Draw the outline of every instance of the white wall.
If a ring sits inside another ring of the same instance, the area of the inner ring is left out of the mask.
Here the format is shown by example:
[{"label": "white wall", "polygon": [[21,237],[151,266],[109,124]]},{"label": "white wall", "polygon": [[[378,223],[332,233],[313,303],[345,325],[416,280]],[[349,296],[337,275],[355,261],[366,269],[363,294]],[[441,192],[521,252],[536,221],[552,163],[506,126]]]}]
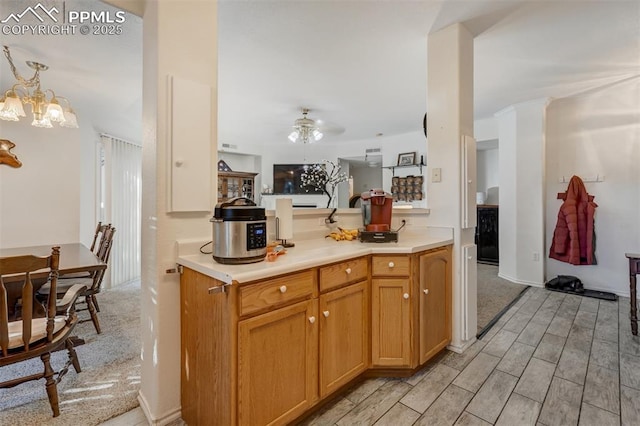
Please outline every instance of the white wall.
[{"label": "white wall", "polygon": [[545,114],[547,99],[539,99],[514,105],[496,114],[499,125],[500,208],[499,215],[500,230],[499,234],[500,256],[499,276],[512,281],[529,285],[542,286],[544,282],[544,263],[542,259],[544,248],[544,170]]},{"label": "white wall", "polygon": [[[208,241],[211,235],[210,212],[196,213],[167,213],[168,144],[170,140],[166,123],[169,116],[167,89],[167,76],[172,75],[211,86],[212,101],[210,151],[202,155],[211,155],[212,164],[217,164],[217,99],[217,5],[215,1],[179,1],[146,1],[143,38],[144,42],[143,114],[144,132],[143,144],[142,261],[141,312],[142,358],[140,400],[141,406],[151,424],[166,424],[180,416],[180,297],[178,274],[166,274],[166,270],[176,267],[176,240],[197,238]],[[211,172],[212,183],[217,174],[214,166]],[[212,185],[212,200],[215,200],[216,185]]]},{"label": "white wall", "polygon": [[499,187],[499,153],[498,149],[477,150],[477,192],[484,192],[487,196],[487,189],[493,187]]},{"label": "white wall", "polygon": [[498,138],[499,131],[498,128],[498,121],[494,116],[489,118],[474,120],[474,135],[477,141],[493,140]]},{"label": "white wall", "polygon": [[567,184],[558,182],[559,177],[576,175],[586,178],[600,174],[605,176],[604,182],[593,183],[585,182],[585,186],[598,205],[595,218],[596,248],[597,265],[585,266],[575,266],[551,259],[546,260],[547,280],[561,274],[575,275],[582,280],[586,288],[604,290],[627,296],[629,292],[628,263],[624,252],[640,252],[640,228],[638,224],[640,208],[640,78],[636,77],[626,82],[581,96],[556,100],[548,107],[546,186],[547,201],[546,216],[546,257],[550,247],[561,201],[556,199],[556,193],[566,191]]},{"label": "white wall", "polygon": [[[81,145],[91,141],[84,140],[87,134],[85,130],[56,127],[48,129],[37,128],[30,125],[30,117],[26,117],[17,122],[0,122],[1,138],[10,140],[17,145],[12,151],[23,164],[21,168],[12,168],[4,164],[0,165],[0,248],[78,242],[80,237],[80,203],[82,168]],[[94,223],[89,235],[93,235]],[[88,124],[80,122],[80,126]]]}]

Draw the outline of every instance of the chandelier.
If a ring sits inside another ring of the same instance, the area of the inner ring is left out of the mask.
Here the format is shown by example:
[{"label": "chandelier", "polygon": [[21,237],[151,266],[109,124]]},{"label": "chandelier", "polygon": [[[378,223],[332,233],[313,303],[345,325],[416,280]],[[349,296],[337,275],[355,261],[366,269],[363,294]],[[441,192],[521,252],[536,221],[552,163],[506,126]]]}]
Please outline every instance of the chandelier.
[{"label": "chandelier", "polygon": [[[76,115],[69,102],[65,97],[56,96],[52,89],[41,90],[40,81],[40,72],[47,70],[48,66],[38,62],[26,61],[27,65],[36,71],[31,78],[26,79],[19,75],[11,57],[8,46],[4,46],[4,54],[8,61],[13,74],[17,82],[0,97],[0,119],[8,121],[18,121],[20,117],[26,117],[23,105],[30,104],[33,116],[32,125],[36,127],[51,128],[53,122],[57,122],[60,126],[70,128],[78,128]],[[60,105],[61,100],[66,103],[65,109]],[[50,98],[45,97],[47,93],[51,94]]]},{"label": "chandelier", "polygon": [[323,134],[318,128],[314,120],[307,118],[307,114],[309,113],[309,109],[303,108],[303,117],[296,120],[293,127],[293,131],[289,134],[288,139],[294,143],[301,141],[304,143],[312,143],[318,141],[323,138]]}]

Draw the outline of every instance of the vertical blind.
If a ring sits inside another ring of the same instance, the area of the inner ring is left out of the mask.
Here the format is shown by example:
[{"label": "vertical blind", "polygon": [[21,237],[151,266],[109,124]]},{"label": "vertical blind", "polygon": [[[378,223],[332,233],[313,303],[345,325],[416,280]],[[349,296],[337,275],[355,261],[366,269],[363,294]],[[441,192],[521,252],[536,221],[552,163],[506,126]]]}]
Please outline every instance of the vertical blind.
[{"label": "vertical blind", "polygon": [[104,204],[105,223],[111,223],[116,229],[109,263],[110,277],[105,286],[113,286],[125,283],[140,278],[141,236],[141,188],[142,148],[135,144],[103,134],[101,140],[104,150],[104,192],[101,197]]}]

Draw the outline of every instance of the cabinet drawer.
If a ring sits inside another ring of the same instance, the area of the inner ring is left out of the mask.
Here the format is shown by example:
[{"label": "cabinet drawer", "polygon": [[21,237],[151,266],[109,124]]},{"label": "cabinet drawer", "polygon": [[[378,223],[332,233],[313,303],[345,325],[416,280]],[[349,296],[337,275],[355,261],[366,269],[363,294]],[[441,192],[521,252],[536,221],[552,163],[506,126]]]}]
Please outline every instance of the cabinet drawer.
[{"label": "cabinet drawer", "polygon": [[403,255],[397,256],[372,256],[372,276],[408,276],[410,272],[410,260],[409,256]]},{"label": "cabinet drawer", "polygon": [[320,291],[325,291],[345,284],[349,282],[353,282],[365,279],[367,278],[368,268],[367,258],[363,257],[347,261],[324,267],[320,269]]},{"label": "cabinet drawer", "polygon": [[239,297],[240,301],[239,308],[239,315],[244,316],[276,306],[280,306],[295,301],[313,297],[315,288],[315,277],[314,270],[308,270],[306,271],[269,280],[264,282],[245,286],[239,288]]}]

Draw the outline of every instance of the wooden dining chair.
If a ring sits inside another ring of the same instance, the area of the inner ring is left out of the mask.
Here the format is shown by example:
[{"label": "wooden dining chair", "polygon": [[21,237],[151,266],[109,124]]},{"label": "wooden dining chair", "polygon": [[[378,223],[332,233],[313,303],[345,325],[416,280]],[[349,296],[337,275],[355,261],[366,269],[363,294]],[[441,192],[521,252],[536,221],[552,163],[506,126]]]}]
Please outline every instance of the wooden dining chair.
[{"label": "wooden dining chair", "polygon": [[[79,322],[92,321],[97,333],[101,334],[101,329],[97,313],[101,311],[96,296],[101,291],[102,283],[104,277],[107,269],[91,272],[90,277],[60,281],[57,288],[58,298],[61,298],[69,288],[76,284],[82,284],[85,288],[80,296],[84,297],[83,305],[76,307],[76,312],[88,311],[90,315],[90,319],[81,319]],[[108,264],[112,247],[113,239],[116,229],[110,225],[105,231],[104,236],[101,240],[97,255],[104,263]],[[39,297],[43,298],[49,296],[51,289],[49,285],[45,284],[38,292]],[[62,304],[59,310],[66,309],[66,305]]]},{"label": "wooden dining chair", "polygon": [[[77,317],[73,309],[75,299],[86,288],[80,284],[71,286],[63,298],[69,307],[62,312],[58,312],[56,297],[50,297],[45,301],[46,313],[44,317],[34,317],[34,291],[31,273],[49,268],[49,286],[53,290],[51,294],[56,294],[60,253],[59,247],[52,247],[52,255],[44,257],[28,255],[0,258],[0,368],[5,366],[40,357],[44,365],[42,372],[14,378],[0,383],[0,388],[10,388],[26,382],[44,378],[46,390],[54,418],[60,414],[57,384],[72,365],[77,373],[82,372],[70,335],[77,322]],[[8,285],[21,286],[22,309],[20,319],[9,320]],[[50,361],[51,353],[65,348],[68,353],[68,359],[64,367],[57,372],[53,370]],[[24,280],[4,283],[3,275],[16,274],[24,275]]]},{"label": "wooden dining chair", "polygon": [[[107,234],[107,230],[111,228],[111,224],[102,224],[102,222],[98,222],[93,238],[90,248],[90,251],[99,257],[101,248],[105,242],[105,239]],[[79,278],[92,278],[93,274],[89,272],[75,272],[77,273],[61,274],[59,279],[64,280],[73,279],[71,280],[76,280]]]}]

